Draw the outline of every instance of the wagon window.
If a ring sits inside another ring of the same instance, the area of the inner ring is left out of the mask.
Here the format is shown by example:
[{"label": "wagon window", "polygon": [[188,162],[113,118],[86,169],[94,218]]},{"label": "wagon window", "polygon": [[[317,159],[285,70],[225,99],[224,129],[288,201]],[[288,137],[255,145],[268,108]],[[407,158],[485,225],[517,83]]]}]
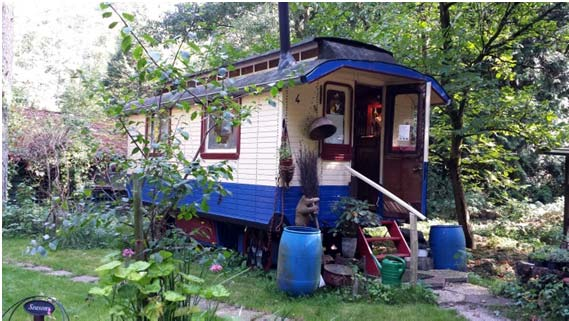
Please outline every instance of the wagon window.
[{"label": "wagon window", "polygon": [[150,115],[146,117],[145,132],[145,137],[150,147],[151,152],[149,153],[152,155],[159,155],[159,144],[168,142],[169,137],[171,132],[171,109],[166,110],[164,109]]},{"label": "wagon window", "polygon": [[326,160],[351,160],[351,123],[352,119],[351,115],[352,107],[352,88],[347,85],[329,82],[325,84],[324,116],[330,120],[336,127],[336,132],[331,136],[323,140],[321,157]]},{"label": "wagon window", "polygon": [[417,149],[417,120],[419,96],[418,94],[400,94],[395,96],[395,100],[393,112],[393,120],[392,151],[411,152],[415,152]]},{"label": "wagon window", "polygon": [[230,121],[223,121],[217,125],[211,116],[204,117],[202,129],[202,137],[207,136],[201,150],[201,155],[203,159],[238,159],[239,155],[240,131],[240,126],[233,126]]}]

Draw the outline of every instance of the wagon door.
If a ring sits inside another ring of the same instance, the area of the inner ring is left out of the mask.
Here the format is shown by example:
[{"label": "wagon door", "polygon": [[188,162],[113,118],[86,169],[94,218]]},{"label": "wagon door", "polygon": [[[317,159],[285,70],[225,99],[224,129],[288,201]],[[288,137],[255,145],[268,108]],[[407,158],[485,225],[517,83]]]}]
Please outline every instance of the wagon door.
[{"label": "wagon door", "polygon": [[[385,129],[383,175],[383,184],[386,188],[417,209],[421,211],[422,199],[423,175],[423,154],[425,114],[424,92],[417,86],[392,86],[387,88],[387,103]],[[408,219],[408,211],[389,199],[384,197],[383,216],[387,218]]]}]

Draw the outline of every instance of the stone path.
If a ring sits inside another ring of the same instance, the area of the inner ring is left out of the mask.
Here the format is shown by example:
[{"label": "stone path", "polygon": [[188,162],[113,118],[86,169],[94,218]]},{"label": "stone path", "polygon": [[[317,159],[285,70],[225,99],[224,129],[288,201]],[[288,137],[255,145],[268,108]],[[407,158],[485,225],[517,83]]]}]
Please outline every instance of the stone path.
[{"label": "stone path", "polygon": [[73,273],[68,271],[60,270],[54,270],[47,266],[38,266],[33,264],[27,263],[15,263],[15,265],[22,268],[26,270],[35,271],[47,274],[48,275],[66,277],[70,277],[71,280],[75,282],[88,283],[95,283],[100,279],[97,277],[84,275],[80,276],[74,276],[73,278]]},{"label": "stone path", "polygon": [[438,294],[438,304],[442,307],[457,310],[458,313],[471,321],[508,321],[510,320],[500,315],[499,311],[493,307],[508,305],[512,303],[510,300],[492,295],[485,287],[467,283],[449,283],[442,289],[433,290]]}]

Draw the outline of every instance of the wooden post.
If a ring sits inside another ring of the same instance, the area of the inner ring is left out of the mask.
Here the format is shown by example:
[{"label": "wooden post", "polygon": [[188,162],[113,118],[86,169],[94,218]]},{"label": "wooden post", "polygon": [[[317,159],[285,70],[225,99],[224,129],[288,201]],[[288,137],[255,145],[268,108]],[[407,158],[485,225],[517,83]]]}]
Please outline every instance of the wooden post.
[{"label": "wooden post", "polygon": [[561,243],[561,247],[565,248],[569,248],[569,156],[565,156],[565,193],[565,204],[563,212],[563,236],[564,240]]},{"label": "wooden post", "polygon": [[416,285],[418,276],[418,243],[417,220],[417,216],[411,213],[409,214],[410,222],[410,233],[411,257],[410,266],[411,272],[410,281],[412,285]]}]

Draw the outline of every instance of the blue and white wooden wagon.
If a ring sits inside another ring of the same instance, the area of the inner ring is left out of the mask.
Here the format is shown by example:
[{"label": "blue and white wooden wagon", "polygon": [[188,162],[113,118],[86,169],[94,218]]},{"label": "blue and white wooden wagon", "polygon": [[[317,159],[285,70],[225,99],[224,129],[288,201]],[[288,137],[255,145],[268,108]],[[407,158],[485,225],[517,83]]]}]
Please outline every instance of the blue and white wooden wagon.
[{"label": "blue and white wooden wagon", "polygon": [[[241,103],[258,105],[249,121],[234,129],[227,143],[218,143],[209,136],[201,153],[202,163],[207,164],[227,159],[234,170],[234,179],[222,183],[231,194],[218,203],[216,197],[212,197],[208,211],[200,213],[200,218],[193,222],[178,222],[184,227],[206,226],[211,232],[206,240],[243,250],[244,228],[265,230],[274,215],[280,215],[282,204],[285,224],[294,224],[295,206],[303,193],[296,172],[288,188],[282,190],[277,180],[279,173],[279,149],[283,132],[282,120],[286,121],[293,155],[297,155],[301,145],[318,152],[318,167],[320,186],[320,211],[318,217],[321,228],[334,225],[335,217],[331,212],[331,205],[341,197],[351,195],[376,205],[378,211],[385,217],[407,217],[408,213],[367,185],[350,176],[343,166],[348,165],[389,190],[422,212],[426,213],[426,198],[428,159],[429,113],[431,105],[449,104],[450,98],[442,87],[430,76],[397,63],[391,52],[370,44],[341,38],[317,37],[300,42],[290,47],[290,52],[296,63],[279,69],[280,51],[273,51],[236,62],[228,77],[234,87],[241,88],[250,85],[267,87],[283,79],[285,86],[274,99],[268,91],[256,96],[241,96]],[[182,148],[192,156],[198,149],[204,133],[201,119],[191,121],[188,115],[176,109],[171,112],[172,120],[181,118],[188,123],[190,138]],[[334,135],[321,141],[309,140],[307,128],[314,119],[323,116],[332,120],[338,129]],[[192,89],[197,96],[215,93],[198,86]],[[177,98],[184,93],[169,93],[162,96],[162,101]],[[188,195],[179,205],[199,199],[202,195]],[[133,120],[144,121],[144,115],[132,115]],[[284,203],[281,204],[280,192],[284,193]],[[188,95],[181,100],[194,100]],[[154,187],[146,185],[147,193]]]}]

